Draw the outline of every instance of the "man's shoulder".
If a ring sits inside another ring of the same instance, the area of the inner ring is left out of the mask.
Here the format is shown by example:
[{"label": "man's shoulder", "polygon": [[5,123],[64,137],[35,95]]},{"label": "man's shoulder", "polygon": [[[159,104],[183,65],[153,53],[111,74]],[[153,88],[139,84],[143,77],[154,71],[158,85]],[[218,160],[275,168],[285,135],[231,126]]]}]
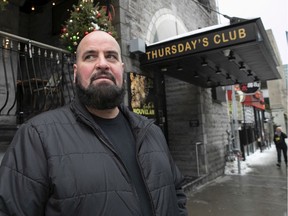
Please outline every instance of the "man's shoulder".
[{"label": "man's shoulder", "polygon": [[28,124],[36,125],[40,125],[45,124],[45,125],[58,122],[64,123],[68,121],[70,122],[72,118],[72,113],[68,107],[66,106],[63,107],[41,113],[27,121]]}]

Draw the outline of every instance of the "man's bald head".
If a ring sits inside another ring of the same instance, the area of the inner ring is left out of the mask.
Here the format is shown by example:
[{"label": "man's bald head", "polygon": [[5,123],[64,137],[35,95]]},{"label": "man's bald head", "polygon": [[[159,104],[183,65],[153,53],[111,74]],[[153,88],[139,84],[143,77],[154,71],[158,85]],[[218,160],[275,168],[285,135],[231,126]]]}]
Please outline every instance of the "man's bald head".
[{"label": "man's bald head", "polygon": [[76,53],[76,61],[77,61],[82,52],[85,46],[86,49],[88,45],[91,45],[98,46],[101,42],[106,41],[110,41],[111,45],[112,44],[119,54],[120,59],[122,62],[121,57],[121,50],[119,45],[115,38],[106,32],[98,30],[96,31],[94,31],[86,35],[80,42],[77,48]]}]

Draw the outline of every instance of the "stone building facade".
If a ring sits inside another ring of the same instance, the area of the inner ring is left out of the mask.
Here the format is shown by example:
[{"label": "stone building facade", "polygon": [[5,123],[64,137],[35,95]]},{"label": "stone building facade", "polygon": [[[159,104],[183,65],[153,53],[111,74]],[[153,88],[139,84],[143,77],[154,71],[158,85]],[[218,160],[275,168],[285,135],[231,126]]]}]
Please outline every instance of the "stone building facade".
[{"label": "stone building facade", "polygon": [[[216,9],[215,1],[178,1],[174,0],[162,1],[153,1],[149,0],[139,1],[114,1],[114,6],[117,12],[118,12],[114,21],[120,36],[119,40],[121,44],[123,57],[127,73],[133,72],[153,77],[157,87],[162,94],[154,96],[159,99],[156,113],[165,113],[160,119],[165,122],[166,134],[171,153],[183,174],[191,181],[199,178],[205,181],[212,179],[220,175],[224,172],[226,147],[227,143],[227,134],[226,132],[229,128],[229,118],[227,112],[227,105],[225,101],[219,101],[212,97],[212,93],[211,88],[202,88],[160,73],[156,74],[141,68],[139,61],[139,55],[130,53],[129,50],[129,44],[132,39],[139,38],[145,41],[146,44],[154,43],[182,33],[217,24],[217,14],[199,4],[203,2],[206,6]],[[159,119],[158,115],[155,119]]]},{"label": "stone building facade", "polygon": [[274,126],[281,126],[283,131],[286,132],[288,131],[287,124],[287,115],[288,111],[287,107],[288,103],[287,90],[287,84],[284,70],[284,66],[282,62],[272,30],[267,30],[268,35],[279,63],[278,68],[278,70],[281,75],[281,79],[277,80],[269,81],[267,83],[268,90],[268,94],[273,121]]}]

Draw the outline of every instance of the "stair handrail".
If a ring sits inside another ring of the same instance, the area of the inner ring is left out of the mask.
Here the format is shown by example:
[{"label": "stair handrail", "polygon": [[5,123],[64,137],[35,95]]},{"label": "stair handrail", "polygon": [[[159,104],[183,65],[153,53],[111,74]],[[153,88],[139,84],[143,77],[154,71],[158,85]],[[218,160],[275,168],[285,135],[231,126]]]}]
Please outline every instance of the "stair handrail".
[{"label": "stair handrail", "polygon": [[45,48],[57,51],[62,52],[66,54],[70,54],[72,53],[64,49],[52,46],[52,45],[45,44],[34,40],[31,40],[27,38],[19,36],[9,33],[2,31],[0,31],[0,35],[12,38],[13,39],[23,42],[25,42],[32,45],[35,45],[41,48]]}]

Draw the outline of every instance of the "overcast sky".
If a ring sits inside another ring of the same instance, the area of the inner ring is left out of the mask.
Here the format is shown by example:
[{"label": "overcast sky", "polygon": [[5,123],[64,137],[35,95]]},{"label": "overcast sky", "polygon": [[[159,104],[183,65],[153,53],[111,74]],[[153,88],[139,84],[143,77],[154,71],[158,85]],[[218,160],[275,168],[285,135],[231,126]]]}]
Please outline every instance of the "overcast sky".
[{"label": "overcast sky", "polygon": [[[263,23],[265,29],[272,29],[273,34],[277,44],[281,57],[283,64],[288,64],[288,48],[286,35],[286,31],[288,31],[288,0],[217,0],[219,7],[219,12],[226,15],[233,17],[233,16],[243,18],[253,18],[260,17]],[[221,23],[226,23],[230,21],[227,19],[220,15]]]}]

